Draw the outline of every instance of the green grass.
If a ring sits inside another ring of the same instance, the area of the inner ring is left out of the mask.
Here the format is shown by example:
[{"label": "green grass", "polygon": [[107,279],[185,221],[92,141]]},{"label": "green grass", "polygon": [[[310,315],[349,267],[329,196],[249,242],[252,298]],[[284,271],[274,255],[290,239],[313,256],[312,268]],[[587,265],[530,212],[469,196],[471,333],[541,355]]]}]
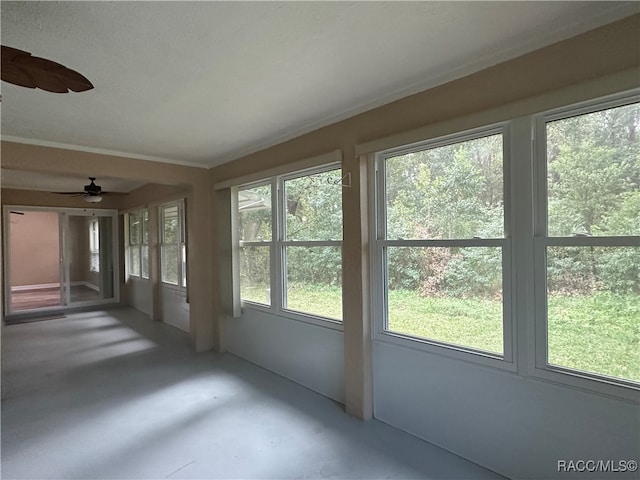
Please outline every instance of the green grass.
[{"label": "green grass", "polygon": [[502,317],[502,304],[496,301],[476,299],[421,297],[413,291],[403,290],[389,291],[389,330],[391,331],[474,348],[495,353],[502,354],[503,350]]},{"label": "green grass", "polygon": [[[287,308],[293,310],[339,320],[342,320],[342,304],[341,291],[340,287],[328,286],[292,285],[287,292]],[[241,285],[242,299],[264,304],[268,304],[269,290],[267,286],[253,286]]]},{"label": "green grass", "polygon": [[260,286],[244,284],[241,284],[241,299],[262,304],[268,305],[270,302],[270,291],[268,285]]},{"label": "green grass", "polygon": [[617,295],[603,292],[592,296],[550,296],[548,306],[548,318],[549,356],[548,361],[552,364],[584,371],[597,373],[613,377],[623,378],[640,382],[640,297],[632,295]]},{"label": "green grass", "polygon": [[342,305],[341,288],[333,286],[321,286],[295,285],[290,287],[287,293],[287,308],[294,310],[314,314],[334,319],[342,320]]},{"label": "green grass", "polygon": [[[632,295],[616,295],[608,293],[600,293],[593,296],[550,296],[549,301],[549,362],[555,365],[640,382],[640,297]],[[415,292],[407,290],[389,291],[389,330],[408,335],[445,342],[501,354],[503,350],[502,331],[502,302],[473,298],[468,299],[421,297]],[[342,317],[341,291],[339,287],[298,285],[289,289],[288,296],[289,308],[296,310],[338,319]],[[257,289],[253,292],[243,288],[243,298],[265,302],[267,289]]]}]

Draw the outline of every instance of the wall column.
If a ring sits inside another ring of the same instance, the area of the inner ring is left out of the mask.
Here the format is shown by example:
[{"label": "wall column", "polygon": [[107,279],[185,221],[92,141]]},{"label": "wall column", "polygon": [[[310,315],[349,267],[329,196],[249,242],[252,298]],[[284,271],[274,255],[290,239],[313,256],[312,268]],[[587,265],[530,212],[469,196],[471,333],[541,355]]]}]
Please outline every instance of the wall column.
[{"label": "wall column", "polygon": [[160,276],[160,256],[159,233],[159,214],[157,204],[148,205],[149,218],[148,231],[149,259],[149,276],[151,297],[151,309],[150,316],[153,321],[162,321],[161,309],[160,288],[161,283]]},{"label": "wall column", "polygon": [[194,181],[191,192],[187,202],[187,233],[188,231],[187,260],[188,290],[190,306],[190,336],[197,352],[213,349],[218,351],[222,348],[218,325],[218,319],[214,318],[213,311],[213,296],[217,294],[213,289],[213,276],[211,267],[213,262],[212,225],[213,219],[211,189],[208,175],[203,175]]},{"label": "wall column", "polygon": [[373,415],[373,407],[371,333],[369,307],[369,267],[368,260],[369,240],[367,190],[367,165],[366,156],[361,159],[346,157],[343,163],[343,175],[351,173],[351,187],[343,187],[343,301],[344,347],[344,377],[345,409],[348,414],[365,420],[371,419]]}]

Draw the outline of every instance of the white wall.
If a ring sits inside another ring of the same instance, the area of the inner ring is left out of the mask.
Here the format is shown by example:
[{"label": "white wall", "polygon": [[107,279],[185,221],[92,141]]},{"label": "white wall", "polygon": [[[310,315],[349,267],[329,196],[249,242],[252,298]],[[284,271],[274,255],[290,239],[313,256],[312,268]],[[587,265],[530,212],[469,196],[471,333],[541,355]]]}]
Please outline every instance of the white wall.
[{"label": "white wall", "polygon": [[190,306],[186,301],[186,296],[185,292],[169,286],[162,284],[160,288],[160,307],[161,311],[160,316],[161,320],[186,332],[190,332]]},{"label": "white wall", "polygon": [[285,377],[339,402],[344,403],[343,370],[343,335],[341,331],[299,321],[256,310],[244,308],[241,318],[227,318],[225,335],[227,350],[236,355]]},{"label": "white wall", "polygon": [[[557,460],[640,460],[640,408],[632,403],[528,378],[519,375],[382,342],[374,342],[374,417],[513,479],[577,478],[573,474],[557,472]],[[582,473],[583,478],[640,478],[636,473]]]},{"label": "white wall", "polygon": [[127,282],[124,286],[124,297],[129,305],[137,310],[142,312],[150,316],[152,315],[152,303],[153,299],[152,292],[152,286],[149,280],[136,277],[129,277]]}]

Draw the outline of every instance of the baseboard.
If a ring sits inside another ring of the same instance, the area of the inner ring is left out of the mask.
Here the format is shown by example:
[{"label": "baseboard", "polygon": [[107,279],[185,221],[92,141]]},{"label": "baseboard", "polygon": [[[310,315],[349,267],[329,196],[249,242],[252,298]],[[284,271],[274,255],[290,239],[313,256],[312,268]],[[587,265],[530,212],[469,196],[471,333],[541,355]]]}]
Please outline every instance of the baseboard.
[{"label": "baseboard", "polygon": [[[27,291],[34,290],[39,290],[55,288],[60,288],[60,283],[52,283],[48,284],[39,284],[29,285],[11,286],[11,292]],[[82,285],[99,292],[100,290],[98,286],[92,283],[85,281],[77,281],[73,282],[69,282],[71,286],[75,286]]]},{"label": "baseboard", "polygon": [[60,288],[60,283],[51,283],[47,284],[40,284],[28,285],[12,286],[11,289],[12,292],[24,291],[33,290],[47,289],[56,288]]},{"label": "baseboard", "polygon": [[101,291],[100,290],[98,286],[92,283],[85,281],[81,281],[83,282],[75,282],[71,284],[74,285],[83,285],[97,292]]}]

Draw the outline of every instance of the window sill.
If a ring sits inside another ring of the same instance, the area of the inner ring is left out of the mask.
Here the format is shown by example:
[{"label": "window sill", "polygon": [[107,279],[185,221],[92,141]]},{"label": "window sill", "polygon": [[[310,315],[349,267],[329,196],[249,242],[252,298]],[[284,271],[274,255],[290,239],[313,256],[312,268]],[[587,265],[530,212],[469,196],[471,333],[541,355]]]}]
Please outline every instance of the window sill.
[{"label": "window sill", "polygon": [[333,330],[340,331],[344,330],[342,321],[313,315],[306,314],[285,309],[276,310],[276,309],[266,305],[244,301],[242,301],[241,308],[243,312],[246,309],[260,312],[276,316]]},{"label": "window sill", "polygon": [[640,385],[635,384],[622,380],[618,381],[614,378],[601,377],[591,376],[589,373],[571,370],[560,367],[549,366],[547,367],[536,367],[530,376],[537,380],[543,381],[564,387],[617,400],[622,400],[636,404],[640,404]]},{"label": "window sill", "polygon": [[464,348],[464,347],[446,344],[421,338],[411,337],[396,333],[386,331],[378,332],[374,337],[374,342],[398,346],[422,352],[478,365],[515,373],[517,369],[515,364],[504,359],[501,355],[483,351]]},{"label": "window sill", "polygon": [[186,287],[181,287],[178,285],[165,282],[160,282],[161,287],[170,290],[181,293],[182,294],[186,297]]}]

